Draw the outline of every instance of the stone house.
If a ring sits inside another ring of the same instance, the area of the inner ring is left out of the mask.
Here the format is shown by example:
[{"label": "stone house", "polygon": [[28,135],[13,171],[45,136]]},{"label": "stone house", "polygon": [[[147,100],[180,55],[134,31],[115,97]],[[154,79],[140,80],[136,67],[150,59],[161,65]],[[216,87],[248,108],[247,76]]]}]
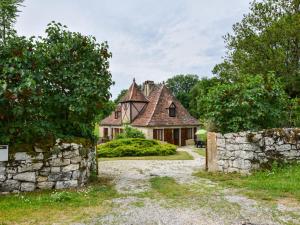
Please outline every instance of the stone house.
[{"label": "stone house", "polygon": [[100,137],[108,139],[113,139],[118,133],[122,132],[124,124],[127,124],[138,129],[144,133],[147,139],[156,139],[180,146],[184,146],[188,143],[192,143],[195,136],[199,123],[195,118],[191,116],[187,110],[182,105],[172,94],[164,84],[156,84],[152,81],[145,81],[142,86],[141,91],[135,81],[135,79],[125,95],[121,100],[113,113],[100,122]]}]

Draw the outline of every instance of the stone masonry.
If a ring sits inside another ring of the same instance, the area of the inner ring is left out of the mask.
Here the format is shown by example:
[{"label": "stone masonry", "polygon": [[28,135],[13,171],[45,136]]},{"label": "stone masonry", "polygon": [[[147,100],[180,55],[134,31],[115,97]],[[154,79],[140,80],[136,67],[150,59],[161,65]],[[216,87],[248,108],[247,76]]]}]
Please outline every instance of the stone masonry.
[{"label": "stone masonry", "polygon": [[11,192],[15,193],[20,192],[27,192],[39,189],[59,189],[80,187],[86,184],[91,171],[96,170],[96,162],[95,151],[93,147],[84,147],[80,144],[72,143],[63,143],[59,140],[57,140],[55,146],[47,152],[44,150],[36,147],[34,148],[35,154],[30,154],[26,152],[20,152],[10,155],[10,158],[8,162],[0,162],[0,193],[7,193]]},{"label": "stone masonry", "polygon": [[281,129],[273,129],[256,132],[244,132],[223,134],[217,133],[218,134],[210,133],[208,140],[208,155],[213,156],[208,158],[208,170],[211,171],[232,172],[249,173],[254,170],[261,168],[270,167],[274,161],[279,162],[300,162],[300,128],[283,128]]}]

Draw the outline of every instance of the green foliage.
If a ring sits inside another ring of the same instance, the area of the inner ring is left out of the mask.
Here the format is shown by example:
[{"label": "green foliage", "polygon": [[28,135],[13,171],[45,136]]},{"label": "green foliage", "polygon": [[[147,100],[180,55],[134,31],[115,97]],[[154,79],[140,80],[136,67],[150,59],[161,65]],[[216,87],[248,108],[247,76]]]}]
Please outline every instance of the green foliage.
[{"label": "green foliage", "polygon": [[125,97],[126,92],[127,94],[128,89],[125,89],[121,90],[121,91],[118,95],[116,99],[114,100],[115,104],[118,104],[123,97],[124,95]]},{"label": "green foliage", "polygon": [[300,98],[293,98],[295,99],[291,99],[290,102],[288,113],[289,113],[289,127],[300,127]]},{"label": "green foliage", "polygon": [[145,136],[143,132],[139,130],[128,125],[126,125],[122,133],[119,133],[116,137],[116,139],[133,138],[141,138],[145,139]]},{"label": "green foliage", "polygon": [[14,24],[15,24],[18,11],[18,7],[20,7],[23,2],[23,0],[1,0],[0,3],[0,42],[1,44],[5,44],[7,39],[15,35],[16,32],[13,28]]},{"label": "green foliage", "polygon": [[246,76],[242,78],[237,82],[220,84],[210,89],[204,101],[205,106],[207,111],[205,115],[205,118],[212,121],[215,125],[218,131],[225,132],[237,132],[243,130],[258,130],[267,128],[280,127],[287,121],[287,114],[286,112],[288,100],[281,83],[276,79],[274,75],[270,74],[267,76],[263,76],[259,75],[255,76]]},{"label": "green foliage", "polygon": [[241,22],[237,23],[233,26],[233,33],[225,35],[225,40],[228,51],[226,56],[224,62],[216,66],[213,72],[228,81],[233,81],[243,74],[267,74],[272,71],[277,77],[282,78],[286,87],[286,91],[290,97],[300,96],[300,4],[300,0],[268,0],[258,1],[254,0],[251,4],[250,13],[245,15]]},{"label": "green foliage", "polygon": [[174,77],[170,78],[166,81],[166,86],[170,89],[173,94],[181,103],[185,108],[189,110],[190,108],[189,103],[191,99],[190,89],[191,90],[192,89],[199,79],[197,75],[192,75],[190,74],[184,75],[180,74],[182,75],[175,75]]},{"label": "green foliage", "polygon": [[213,173],[201,172],[197,173],[197,176],[203,177],[214,181],[218,181],[226,185],[246,189],[249,191],[246,193],[252,197],[267,199],[287,197],[292,197],[300,200],[300,164],[295,164],[279,166],[274,164],[272,170],[263,170],[254,172],[251,176],[243,176],[239,174],[235,173],[228,174],[220,173]]},{"label": "green foliage", "polygon": [[37,39],[20,37],[8,38],[6,45],[1,46],[0,55],[0,143],[32,142],[38,139],[49,136],[61,137],[68,136],[86,137],[92,139],[94,126],[99,112],[104,109],[110,96],[109,89],[112,83],[108,60],[111,56],[107,43],[98,44],[94,37],[86,36],[66,30],[61,24],[52,22],[46,29],[46,37]]},{"label": "green foliage", "polygon": [[211,88],[215,86],[220,83],[220,80],[216,78],[206,78],[204,77],[196,83],[190,92],[191,97],[190,104],[190,112],[193,116],[197,118],[204,119],[204,116],[207,112],[206,99],[207,94]]},{"label": "green foliage", "polygon": [[99,157],[111,157],[134,156],[160,156],[171,155],[176,153],[176,146],[171,144],[163,143],[156,140],[150,140],[139,138],[129,138],[127,139],[120,139],[114,140],[98,146],[98,153]]}]

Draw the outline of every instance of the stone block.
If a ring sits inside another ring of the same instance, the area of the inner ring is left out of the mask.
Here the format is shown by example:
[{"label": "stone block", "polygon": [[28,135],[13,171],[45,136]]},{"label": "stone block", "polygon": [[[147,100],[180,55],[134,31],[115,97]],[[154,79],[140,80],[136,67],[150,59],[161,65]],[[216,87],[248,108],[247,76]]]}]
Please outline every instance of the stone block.
[{"label": "stone block", "polygon": [[15,190],[19,190],[20,188],[20,182],[15,180],[7,180],[1,184],[0,185],[0,192],[11,192]]},{"label": "stone block", "polygon": [[291,145],[289,144],[284,144],[280,145],[277,145],[276,148],[277,151],[286,151],[291,150]]},{"label": "stone block", "polygon": [[223,148],[227,147],[226,146],[226,144],[225,139],[218,138],[217,141],[217,146]]},{"label": "stone block", "polygon": [[230,139],[234,137],[233,133],[226,133],[228,134],[224,134],[224,136],[226,139]]},{"label": "stone block", "polygon": [[240,149],[238,144],[228,144],[226,147],[227,150],[230,151],[238,151]]},{"label": "stone block", "polygon": [[73,180],[78,180],[80,177],[81,172],[79,170],[75,170],[74,172],[73,170],[72,177]]},{"label": "stone block", "polygon": [[6,175],[2,174],[1,176],[0,174],[0,182],[4,182],[6,179]]},{"label": "stone block", "polygon": [[36,176],[35,172],[27,172],[23,173],[20,173],[14,176],[13,177],[14,180],[26,181],[31,182],[36,182]]},{"label": "stone block", "polygon": [[30,171],[36,171],[42,168],[43,164],[42,162],[38,163],[30,163],[24,164],[18,167],[18,172],[20,173]]},{"label": "stone block", "polygon": [[18,161],[29,161],[33,158],[25,152],[18,152],[16,153],[15,154],[15,160]]},{"label": "stone block", "polygon": [[43,153],[39,153],[36,157],[35,155],[35,159],[38,160],[43,160],[44,158],[44,157]]},{"label": "stone block", "polygon": [[35,152],[40,153],[46,152],[46,150],[40,148],[35,146],[34,148]]},{"label": "stone block", "polygon": [[72,172],[61,172],[59,173],[53,173],[49,174],[48,179],[50,181],[63,181],[70,180],[72,175]]},{"label": "stone block", "polygon": [[66,149],[71,148],[71,144],[69,143],[62,143],[60,146],[61,149]]},{"label": "stone block", "polygon": [[51,159],[49,162],[51,166],[65,166],[70,164],[70,159],[65,159],[58,158],[54,159]]},{"label": "stone block", "polygon": [[273,138],[267,137],[264,138],[265,144],[265,145],[269,146],[274,144],[274,142],[275,142]]},{"label": "stone block", "polygon": [[34,191],[36,187],[35,183],[27,182],[22,182],[21,185],[21,191],[28,192]]},{"label": "stone block", "polygon": [[80,145],[75,143],[71,143],[71,149],[74,150],[80,150],[78,149],[82,147],[81,143]]},{"label": "stone block", "polygon": [[79,150],[73,150],[71,151],[67,151],[63,152],[63,157],[66,158],[72,158],[78,156],[79,156]]},{"label": "stone block", "polygon": [[72,188],[78,187],[78,181],[76,180],[69,180],[67,181],[60,181],[56,182],[55,189],[59,189]]},{"label": "stone block", "polygon": [[6,173],[6,167],[0,167],[0,175],[5,175]]},{"label": "stone block", "polygon": [[38,176],[37,178],[37,182],[44,182],[48,180],[48,177],[46,176]]},{"label": "stone block", "polygon": [[81,156],[77,156],[75,157],[74,157],[70,159],[72,164],[76,163],[80,163],[82,159],[82,157]]},{"label": "stone block", "polygon": [[71,164],[62,168],[62,172],[67,172],[77,170],[79,169],[79,164]]},{"label": "stone block", "polygon": [[247,137],[245,136],[241,137],[236,137],[235,142],[241,144],[248,143]]},{"label": "stone block", "polygon": [[55,183],[53,182],[38,182],[37,187],[37,188],[42,189],[52,189],[54,187]]},{"label": "stone block", "polygon": [[51,167],[51,173],[57,173],[61,172],[61,167]]}]

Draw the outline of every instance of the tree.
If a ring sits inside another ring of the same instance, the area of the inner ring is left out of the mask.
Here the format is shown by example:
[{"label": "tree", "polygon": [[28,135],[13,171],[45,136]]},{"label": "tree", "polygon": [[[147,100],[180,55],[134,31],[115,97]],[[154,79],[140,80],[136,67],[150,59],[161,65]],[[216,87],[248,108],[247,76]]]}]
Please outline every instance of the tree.
[{"label": "tree", "polygon": [[16,37],[7,39],[7,43],[0,51],[0,143],[33,142],[37,139],[49,136],[59,137],[70,136],[93,138],[93,128],[100,111],[105,108],[110,97],[109,88],[113,84],[109,70],[109,58],[111,58],[107,43],[98,44],[94,37],[81,35],[82,34],[69,31],[59,23],[51,22],[46,29],[46,37],[37,39],[32,38]]},{"label": "tree", "polygon": [[215,66],[213,72],[223,79],[229,81],[233,81],[246,74],[267,74],[271,71],[279,78],[284,81],[286,91],[290,97],[300,96],[300,5],[300,0],[264,0],[260,2],[254,0],[250,6],[250,13],[244,16],[241,22],[237,23],[233,26],[233,33],[225,35],[225,40],[228,52],[223,63]]},{"label": "tree", "polygon": [[23,2],[23,0],[1,0],[0,3],[0,43],[5,44],[8,37],[15,34],[15,30],[13,29],[14,23],[15,25],[17,15],[19,11],[18,9],[21,5]]},{"label": "tree", "polygon": [[197,75],[193,75],[189,74],[185,75],[180,74],[182,75],[175,75],[174,77],[170,78],[166,81],[166,85],[171,91],[176,98],[180,101],[183,106],[189,110],[190,95],[190,91],[197,82],[199,79]]},{"label": "tree", "polygon": [[190,93],[190,103],[189,101],[190,109],[190,113],[196,118],[203,120],[207,112],[206,97],[210,89],[214,87],[220,83],[219,79],[214,77],[212,78],[208,78],[204,77],[197,82],[191,90]]},{"label": "tree", "polygon": [[219,84],[210,89],[205,99],[206,110],[205,117],[206,119],[211,121],[215,124],[217,131],[226,132],[237,132],[243,130],[259,130],[267,128],[281,127],[287,123],[287,115],[288,97],[284,91],[282,83],[272,74],[268,74],[267,76],[258,75],[244,76],[239,80],[233,83],[227,83]]},{"label": "tree", "polygon": [[117,105],[118,104],[126,93],[127,93],[128,89],[122,89],[120,93],[119,93],[117,97],[114,101]]}]

